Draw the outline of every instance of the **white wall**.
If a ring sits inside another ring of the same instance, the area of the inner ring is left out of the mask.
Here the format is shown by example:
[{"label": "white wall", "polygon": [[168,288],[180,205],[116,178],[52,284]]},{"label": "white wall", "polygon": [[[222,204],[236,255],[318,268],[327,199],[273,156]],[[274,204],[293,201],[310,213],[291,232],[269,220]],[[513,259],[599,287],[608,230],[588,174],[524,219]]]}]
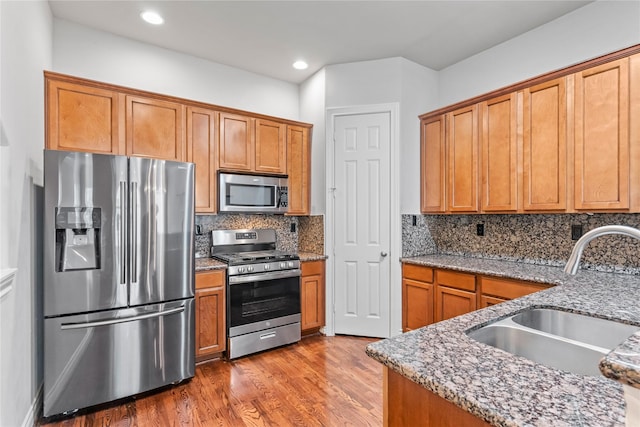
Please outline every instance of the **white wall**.
[{"label": "white wall", "polygon": [[420,210],[420,127],[418,116],[432,110],[436,109],[438,104],[438,72],[404,59],[401,63],[401,103],[400,178],[401,187],[400,192],[400,212],[418,214]]},{"label": "white wall", "polygon": [[311,141],[312,145],[311,154],[311,215],[325,214],[325,193],[326,189],[325,182],[326,178],[325,149],[326,144],[324,123],[325,121],[325,85],[326,75],[324,67],[300,85],[300,120],[309,123],[314,123],[313,131]]},{"label": "white wall", "polygon": [[499,45],[440,71],[440,107],[448,105],[539,75],[640,43],[640,0],[630,1],[597,1]]},{"label": "white wall", "polygon": [[55,18],[54,23],[53,71],[76,76],[149,91],[288,119],[299,120],[298,85],[248,72],[199,58],[86,27],[72,22]]},{"label": "white wall", "polygon": [[0,301],[0,426],[32,425],[34,414],[37,408],[32,407],[42,380],[42,366],[37,355],[42,349],[42,325],[39,319],[42,304],[40,287],[42,258],[40,251],[43,171],[42,152],[44,137],[44,88],[42,71],[52,66],[52,18],[48,2],[0,2],[0,132],[0,269],[18,268],[10,291]]}]

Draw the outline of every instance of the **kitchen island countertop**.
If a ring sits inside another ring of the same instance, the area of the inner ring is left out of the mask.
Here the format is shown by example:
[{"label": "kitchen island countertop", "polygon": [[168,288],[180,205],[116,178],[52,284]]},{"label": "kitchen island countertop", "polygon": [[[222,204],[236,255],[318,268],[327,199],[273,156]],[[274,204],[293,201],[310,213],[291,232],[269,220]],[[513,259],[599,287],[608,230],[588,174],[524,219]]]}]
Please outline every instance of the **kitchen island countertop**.
[{"label": "kitchen island countertop", "polygon": [[[468,337],[465,332],[530,307],[550,307],[640,325],[640,276],[580,270],[576,276],[565,275],[562,268],[496,260],[443,255],[402,258],[403,262],[453,270],[555,285],[551,288],[367,345],[366,353],[391,369],[476,416],[496,426],[625,426],[625,404],[621,381],[640,389],[640,333],[636,334],[607,356],[601,365],[608,376],[621,382],[601,376],[583,376],[547,367],[478,342]],[[625,357],[625,364],[620,363],[622,353]]]}]

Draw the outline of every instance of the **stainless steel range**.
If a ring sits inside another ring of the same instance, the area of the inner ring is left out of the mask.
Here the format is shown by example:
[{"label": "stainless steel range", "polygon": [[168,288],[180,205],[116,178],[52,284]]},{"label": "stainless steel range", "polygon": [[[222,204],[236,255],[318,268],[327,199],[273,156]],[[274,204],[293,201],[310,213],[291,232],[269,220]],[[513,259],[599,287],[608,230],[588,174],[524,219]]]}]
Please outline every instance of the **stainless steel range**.
[{"label": "stainless steel range", "polygon": [[232,359],[260,351],[299,341],[301,337],[300,282],[301,271],[298,254],[276,250],[276,234],[274,229],[244,229],[242,230],[212,230],[212,256],[228,264],[227,273],[227,314],[228,358]]}]

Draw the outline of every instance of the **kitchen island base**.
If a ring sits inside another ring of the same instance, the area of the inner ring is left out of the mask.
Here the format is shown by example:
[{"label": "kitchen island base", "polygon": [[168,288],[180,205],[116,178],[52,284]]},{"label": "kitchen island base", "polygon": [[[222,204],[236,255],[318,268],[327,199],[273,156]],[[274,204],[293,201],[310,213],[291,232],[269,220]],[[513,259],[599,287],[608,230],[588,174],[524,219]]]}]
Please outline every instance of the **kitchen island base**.
[{"label": "kitchen island base", "polygon": [[489,424],[433,393],[416,383],[384,366],[383,371],[383,387],[384,391],[383,404],[383,419],[385,427],[398,427],[402,426],[421,427],[487,427]]}]

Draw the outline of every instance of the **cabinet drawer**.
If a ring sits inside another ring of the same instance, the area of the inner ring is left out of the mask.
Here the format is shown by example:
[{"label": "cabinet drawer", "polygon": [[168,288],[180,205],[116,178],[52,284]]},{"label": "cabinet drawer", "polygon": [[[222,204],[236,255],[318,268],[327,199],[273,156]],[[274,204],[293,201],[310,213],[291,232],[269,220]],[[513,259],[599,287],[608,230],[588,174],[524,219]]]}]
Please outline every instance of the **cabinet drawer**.
[{"label": "cabinet drawer", "polygon": [[518,281],[488,277],[480,277],[481,295],[489,295],[506,299],[512,299],[527,295],[548,288],[549,286],[540,284]]},{"label": "cabinet drawer", "polygon": [[307,261],[301,263],[301,276],[319,275],[324,273],[325,268],[324,261]]},{"label": "cabinet drawer", "polygon": [[196,273],[195,282],[195,288],[199,289],[224,286],[225,282],[226,270],[222,269],[223,270],[216,270]]},{"label": "cabinet drawer", "polygon": [[433,281],[433,268],[427,267],[411,264],[403,264],[402,270],[402,274],[403,278],[416,280],[418,281],[432,283]]},{"label": "cabinet drawer", "polygon": [[437,270],[437,274],[436,276],[438,285],[446,286],[448,287],[475,292],[476,288],[476,279],[475,275],[456,272],[444,270]]}]

